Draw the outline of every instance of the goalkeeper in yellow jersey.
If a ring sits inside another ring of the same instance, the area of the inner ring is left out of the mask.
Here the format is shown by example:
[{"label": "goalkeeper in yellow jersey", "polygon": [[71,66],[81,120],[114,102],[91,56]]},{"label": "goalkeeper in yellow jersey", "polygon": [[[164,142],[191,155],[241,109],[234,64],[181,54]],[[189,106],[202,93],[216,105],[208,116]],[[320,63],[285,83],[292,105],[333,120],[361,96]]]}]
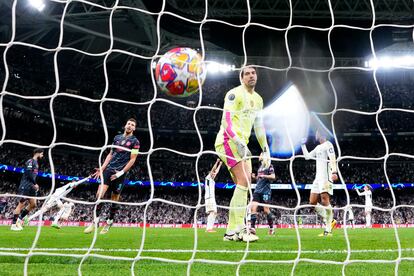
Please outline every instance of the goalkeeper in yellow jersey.
[{"label": "goalkeeper in yellow jersey", "polygon": [[255,90],[257,79],[256,69],[250,65],[242,69],[241,74],[241,85],[232,89],[226,94],[221,125],[215,141],[215,148],[217,153],[229,170],[236,187],[230,203],[229,219],[227,229],[223,241],[229,241],[242,240],[246,242],[258,241],[258,237],[254,234],[254,229],[250,230],[246,229],[245,219],[246,213],[248,194],[250,187],[252,169],[250,160],[251,154],[248,147],[249,140],[253,126],[257,138],[263,152],[263,164],[266,169],[270,166],[270,155],[264,127],[261,118],[261,112],[263,108],[263,102],[262,98]]}]

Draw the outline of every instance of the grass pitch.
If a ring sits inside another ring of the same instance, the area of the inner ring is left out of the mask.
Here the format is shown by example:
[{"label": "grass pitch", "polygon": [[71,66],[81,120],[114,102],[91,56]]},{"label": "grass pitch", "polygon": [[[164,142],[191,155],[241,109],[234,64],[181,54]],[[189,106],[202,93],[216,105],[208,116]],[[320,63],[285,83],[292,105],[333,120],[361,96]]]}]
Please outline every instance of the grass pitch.
[{"label": "grass pitch", "polygon": [[[242,275],[289,275],[294,268],[294,275],[342,275],[342,270],[348,275],[395,275],[395,260],[400,260],[398,267],[398,275],[414,275],[414,229],[406,228],[397,229],[401,245],[400,257],[394,229],[351,229],[347,231],[352,252],[348,257],[347,244],[343,230],[335,229],[333,237],[317,237],[321,230],[315,229],[300,229],[300,254],[298,254],[299,244],[295,229],[277,229],[276,236],[268,236],[266,229],[258,229],[259,241],[248,245],[248,254],[246,250],[247,243],[238,242],[222,242],[224,229],[218,229],[217,233],[205,233],[203,229],[197,229],[197,251],[193,254],[195,246],[195,229],[170,229],[152,228],[145,231],[145,241],[140,257],[132,269],[136,275],[185,275],[189,270],[191,275],[234,275],[237,271]],[[36,235],[37,227],[27,227],[21,232],[11,232],[8,227],[0,227],[0,275],[24,275],[24,261],[28,262],[27,269],[28,275],[77,275],[79,265],[82,260],[81,271],[83,275],[131,275],[131,265],[141,246],[144,230],[137,228],[114,228],[106,235],[98,235],[90,257],[84,258],[94,236],[83,234],[83,227],[66,227],[59,230],[48,227],[42,227],[38,240],[30,258],[26,258]],[[345,267],[341,262],[350,261]],[[313,262],[316,260],[325,262],[323,263]],[[371,260],[380,260],[383,262],[375,262]],[[242,265],[237,264],[244,259]],[[194,260],[189,266],[189,260]]]}]

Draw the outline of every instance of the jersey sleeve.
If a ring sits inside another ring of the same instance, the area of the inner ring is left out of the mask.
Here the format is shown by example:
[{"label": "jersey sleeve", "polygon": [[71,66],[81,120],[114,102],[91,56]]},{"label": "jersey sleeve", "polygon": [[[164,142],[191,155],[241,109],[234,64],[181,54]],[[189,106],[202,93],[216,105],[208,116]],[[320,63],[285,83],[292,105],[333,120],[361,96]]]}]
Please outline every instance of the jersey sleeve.
[{"label": "jersey sleeve", "polygon": [[133,144],[132,145],[131,150],[131,154],[138,154],[139,152],[140,147],[140,143],[138,139],[135,139]]},{"label": "jersey sleeve", "polygon": [[266,134],[263,122],[263,120],[261,112],[263,108],[263,101],[261,97],[259,98],[258,99],[258,103],[259,111],[255,119],[254,124],[254,129],[256,137],[263,151],[266,149],[268,150],[268,146],[267,141]]},{"label": "jersey sleeve", "polygon": [[302,144],[301,146],[303,154],[306,160],[313,158],[317,157],[316,156],[316,148],[314,149],[310,152],[309,153],[305,144]]},{"label": "jersey sleeve", "polygon": [[240,105],[240,97],[238,97],[234,90],[230,90],[226,95],[224,104],[223,109],[224,114],[223,115],[223,125],[224,129],[228,136],[232,139],[238,139],[238,138],[235,133],[233,125],[233,120],[234,116],[239,109]]},{"label": "jersey sleeve", "polygon": [[337,172],[336,156],[335,153],[334,148],[332,143],[328,142],[327,144],[326,142],[326,149],[328,157],[329,157],[331,169],[332,172]]}]

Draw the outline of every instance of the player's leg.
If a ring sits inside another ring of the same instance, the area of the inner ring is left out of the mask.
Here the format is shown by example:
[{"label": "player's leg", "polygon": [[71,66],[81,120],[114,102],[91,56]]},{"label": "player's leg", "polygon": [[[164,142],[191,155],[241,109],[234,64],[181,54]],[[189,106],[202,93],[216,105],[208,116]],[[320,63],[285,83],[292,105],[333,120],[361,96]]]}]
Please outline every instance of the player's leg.
[{"label": "player's leg", "polygon": [[[122,191],[124,186],[124,182],[125,178],[121,177],[117,179],[110,182],[110,188],[112,192],[111,195],[111,200],[114,201],[119,202],[120,200],[120,195]],[[113,203],[111,203],[110,208],[109,217],[106,222],[106,224],[102,230],[101,230],[100,234],[107,234],[110,229],[114,221],[115,216],[119,208],[119,204]]]},{"label": "player's leg", "polygon": [[214,225],[217,214],[217,206],[214,198],[211,198],[206,200],[206,212],[208,215],[207,219],[206,232],[216,232],[214,229]]},{"label": "player's leg", "polygon": [[369,207],[367,208],[366,206],[366,212],[365,210],[366,218],[366,227],[369,228],[371,227],[371,211]]},{"label": "player's leg", "polygon": [[325,192],[324,191],[321,195],[321,203],[326,209],[326,219],[325,232],[331,233],[333,224],[332,225],[333,219],[333,212],[332,207],[330,203],[330,197],[329,193]]},{"label": "player's leg", "polygon": [[62,206],[59,211],[58,211],[54,217],[54,219],[51,225],[53,227],[57,229],[60,229],[61,228],[59,224],[59,221],[61,217],[65,214],[65,210],[66,211],[64,206]]},{"label": "player's leg", "polygon": [[214,225],[217,214],[216,212],[212,211],[213,212],[209,212],[209,214],[207,218],[207,221],[206,232],[215,232],[214,227]]},{"label": "player's leg", "polygon": [[251,208],[250,223],[250,227],[254,229],[256,228],[257,214],[257,212],[258,204],[260,200],[260,196],[258,193],[254,193],[253,196],[253,200],[251,203]]},{"label": "player's leg", "polygon": [[34,198],[29,198],[28,201],[29,203],[27,207],[22,210],[19,216],[19,219],[22,220],[23,220],[23,218],[27,216],[30,211],[36,208],[37,204],[37,200]]},{"label": "player's leg", "polygon": [[14,209],[14,213],[12,221],[11,230],[16,231],[21,231],[22,229],[21,225],[19,224],[17,224],[18,218],[22,210],[25,206],[26,200],[25,198],[21,198],[19,201],[17,206],[15,210]]},{"label": "player's leg", "polygon": [[275,234],[274,225],[274,218],[272,213],[269,207],[265,206],[264,207],[264,213],[266,214],[269,227],[269,231],[268,233],[269,235],[273,235]]},{"label": "player's leg", "polygon": [[[107,169],[103,173],[104,178],[102,182],[99,186],[96,194],[96,198],[97,200],[103,198],[104,198],[105,195],[109,187],[110,186],[105,183],[110,183],[110,175]],[[92,223],[87,227],[85,228],[84,233],[87,234],[92,233],[95,229],[95,227],[99,227],[100,217],[101,212],[103,205],[102,203],[96,205],[96,217]]]},{"label": "player's leg", "polygon": [[323,221],[326,222],[326,209],[322,207],[322,206],[319,202],[320,194],[316,192],[318,191],[312,190],[310,196],[309,200],[310,204],[315,206],[315,211],[318,215],[322,217]]},{"label": "player's leg", "polygon": [[230,218],[226,233],[227,235],[231,235],[235,233],[242,233],[241,237],[245,241],[255,241],[259,238],[255,235],[248,235],[251,233],[243,233],[247,231],[246,230],[245,220],[249,187],[250,187],[251,166],[250,160],[248,161],[241,161],[230,170],[235,177],[237,182],[235,183],[237,184],[232,198],[230,202],[230,214],[233,213],[233,216],[230,216]]}]

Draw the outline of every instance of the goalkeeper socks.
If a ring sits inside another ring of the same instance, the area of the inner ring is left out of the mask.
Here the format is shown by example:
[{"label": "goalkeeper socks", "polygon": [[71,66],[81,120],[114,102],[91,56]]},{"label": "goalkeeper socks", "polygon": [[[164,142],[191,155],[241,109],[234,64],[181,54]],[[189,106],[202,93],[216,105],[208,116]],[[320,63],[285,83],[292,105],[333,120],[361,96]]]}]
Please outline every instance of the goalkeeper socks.
[{"label": "goalkeeper socks", "polygon": [[244,222],[244,218],[246,213],[247,202],[248,188],[238,185],[237,184],[234,191],[233,196],[230,202],[229,220],[227,228],[226,233],[233,232],[240,232],[245,226]]},{"label": "goalkeeper socks", "polygon": [[267,217],[269,228],[271,228],[272,230],[273,226],[273,217],[272,213],[268,213],[270,214],[267,214]]},{"label": "goalkeeper socks", "polygon": [[316,213],[322,217],[325,222],[327,218],[326,210],[327,209],[323,208],[321,204],[317,203],[317,206],[316,204],[315,209]]},{"label": "goalkeeper socks", "polygon": [[332,231],[332,227],[333,213],[332,206],[329,203],[329,205],[325,207],[327,207],[326,212],[326,224],[325,229],[327,232],[331,232]]},{"label": "goalkeeper socks", "polygon": [[251,228],[255,228],[256,226],[257,214],[253,213],[255,214],[251,214],[251,218],[250,220],[251,224]]},{"label": "goalkeeper socks", "polygon": [[366,215],[366,227],[371,227],[371,215],[372,214],[368,213]]},{"label": "goalkeeper socks", "polygon": [[216,215],[214,212],[210,212],[210,213],[207,218],[207,223],[206,230],[211,230],[215,227],[214,226]]},{"label": "goalkeeper socks", "polygon": [[30,212],[26,209],[27,208],[23,209],[19,216],[19,219],[23,220],[22,219]]}]

